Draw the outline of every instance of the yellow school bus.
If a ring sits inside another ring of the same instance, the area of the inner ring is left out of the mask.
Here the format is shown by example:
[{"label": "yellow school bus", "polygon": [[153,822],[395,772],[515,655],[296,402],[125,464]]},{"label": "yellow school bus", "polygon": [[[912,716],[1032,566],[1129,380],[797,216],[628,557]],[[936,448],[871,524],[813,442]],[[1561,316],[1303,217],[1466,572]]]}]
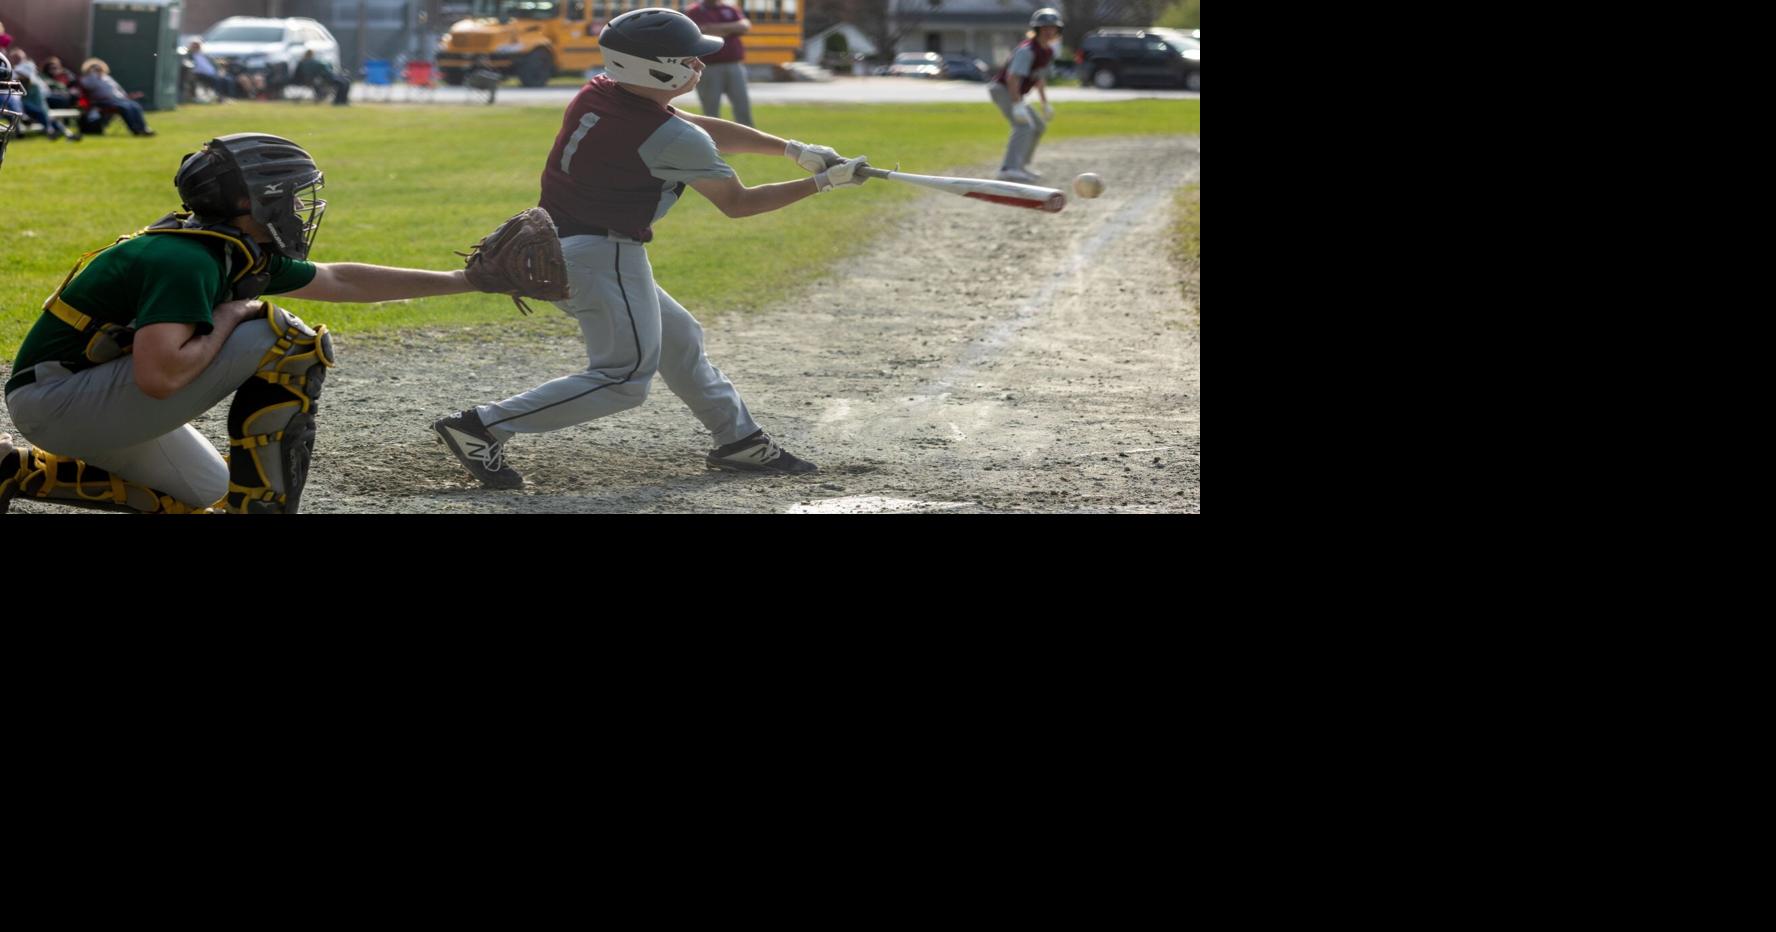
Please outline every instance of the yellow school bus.
[{"label": "yellow school bus", "polygon": [[[439,46],[437,63],[446,84],[461,85],[465,72],[480,64],[518,79],[525,87],[541,87],[557,74],[578,74],[604,64],[596,39],[607,20],[630,10],[659,7],[683,10],[696,0],[473,0],[472,15],[453,24]],[[801,0],[736,0],[754,27],[742,37],[748,64],[780,65],[793,61],[802,40]]]}]

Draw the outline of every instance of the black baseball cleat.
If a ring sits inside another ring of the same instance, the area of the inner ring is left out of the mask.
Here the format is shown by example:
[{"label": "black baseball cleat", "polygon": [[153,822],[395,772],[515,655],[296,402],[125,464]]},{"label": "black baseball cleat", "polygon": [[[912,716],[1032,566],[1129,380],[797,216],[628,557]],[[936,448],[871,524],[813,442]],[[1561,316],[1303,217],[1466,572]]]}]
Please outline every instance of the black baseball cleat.
[{"label": "black baseball cleat", "polygon": [[709,452],[705,460],[710,469],[795,475],[815,472],[818,467],[814,464],[798,458],[780,447],[768,434],[761,430],[744,439]]},{"label": "black baseball cleat", "polygon": [[498,489],[520,489],[523,485],[522,475],[503,461],[503,441],[497,440],[482,423],[473,408],[438,420],[432,426],[442,442],[446,444],[468,471],[486,486]]}]

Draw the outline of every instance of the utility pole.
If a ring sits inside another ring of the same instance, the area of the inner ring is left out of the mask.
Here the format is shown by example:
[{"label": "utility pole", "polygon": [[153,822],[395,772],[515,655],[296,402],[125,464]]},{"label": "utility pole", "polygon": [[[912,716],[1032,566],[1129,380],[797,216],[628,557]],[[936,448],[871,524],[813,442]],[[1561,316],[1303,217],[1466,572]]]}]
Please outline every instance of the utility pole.
[{"label": "utility pole", "polygon": [[356,40],[356,47],[357,67],[362,68],[366,60],[366,47],[368,24],[368,0],[359,0],[358,7],[358,18]]}]

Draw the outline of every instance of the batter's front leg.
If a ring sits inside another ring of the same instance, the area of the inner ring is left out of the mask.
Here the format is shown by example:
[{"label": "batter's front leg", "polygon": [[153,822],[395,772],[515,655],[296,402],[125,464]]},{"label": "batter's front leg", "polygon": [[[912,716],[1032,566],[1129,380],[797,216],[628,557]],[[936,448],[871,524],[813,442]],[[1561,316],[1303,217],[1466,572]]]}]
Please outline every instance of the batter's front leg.
[{"label": "batter's front leg", "polygon": [[505,441],[515,434],[553,431],[642,405],[660,358],[661,317],[650,265],[643,246],[587,236],[563,240],[574,297],[558,305],[579,323],[588,355],[587,369],[551,381],[523,393],[475,408],[481,421],[497,440]]}]

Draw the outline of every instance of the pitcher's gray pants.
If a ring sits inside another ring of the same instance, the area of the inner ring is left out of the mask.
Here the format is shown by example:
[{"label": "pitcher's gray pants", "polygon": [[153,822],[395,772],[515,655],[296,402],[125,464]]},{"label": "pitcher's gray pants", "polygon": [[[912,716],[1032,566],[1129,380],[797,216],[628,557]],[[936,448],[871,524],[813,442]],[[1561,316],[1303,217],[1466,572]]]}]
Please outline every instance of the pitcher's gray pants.
[{"label": "pitcher's gray pants", "polygon": [[735,387],[705,356],[702,329],[688,311],[656,285],[644,244],[614,234],[608,237],[581,235],[562,239],[572,297],[555,305],[575,319],[581,328],[589,362],[587,369],[559,378],[502,401],[475,407],[483,424],[502,442],[519,433],[538,433],[563,428],[639,406],[646,399],[655,371],[714,436],[717,447],[730,444],[759,430]]},{"label": "pitcher's gray pants", "polygon": [[58,362],[37,365],[37,381],[14,390],[5,398],[13,421],[28,442],[58,456],[79,458],[124,480],[148,486],[197,509],[220,501],[228,490],[228,467],[209,440],[187,423],[224,401],[252,376],[276,339],[268,321],[258,318],[238,325],[210,365],[190,384],[165,400],[150,398],[135,383],[133,354],[70,375]]},{"label": "pitcher's gray pants", "polygon": [[720,118],[720,101],[723,94],[727,95],[732,106],[734,122],[749,126],[753,126],[744,62],[729,62],[710,65],[706,64],[697,90],[704,115]]},{"label": "pitcher's gray pants", "polygon": [[1046,128],[1040,111],[1035,109],[1036,105],[1032,102],[1033,122],[1029,125],[1021,125],[1012,120],[1013,103],[1008,88],[1003,84],[995,82],[989,85],[989,95],[1013,128],[1001,169],[1025,170]]}]

